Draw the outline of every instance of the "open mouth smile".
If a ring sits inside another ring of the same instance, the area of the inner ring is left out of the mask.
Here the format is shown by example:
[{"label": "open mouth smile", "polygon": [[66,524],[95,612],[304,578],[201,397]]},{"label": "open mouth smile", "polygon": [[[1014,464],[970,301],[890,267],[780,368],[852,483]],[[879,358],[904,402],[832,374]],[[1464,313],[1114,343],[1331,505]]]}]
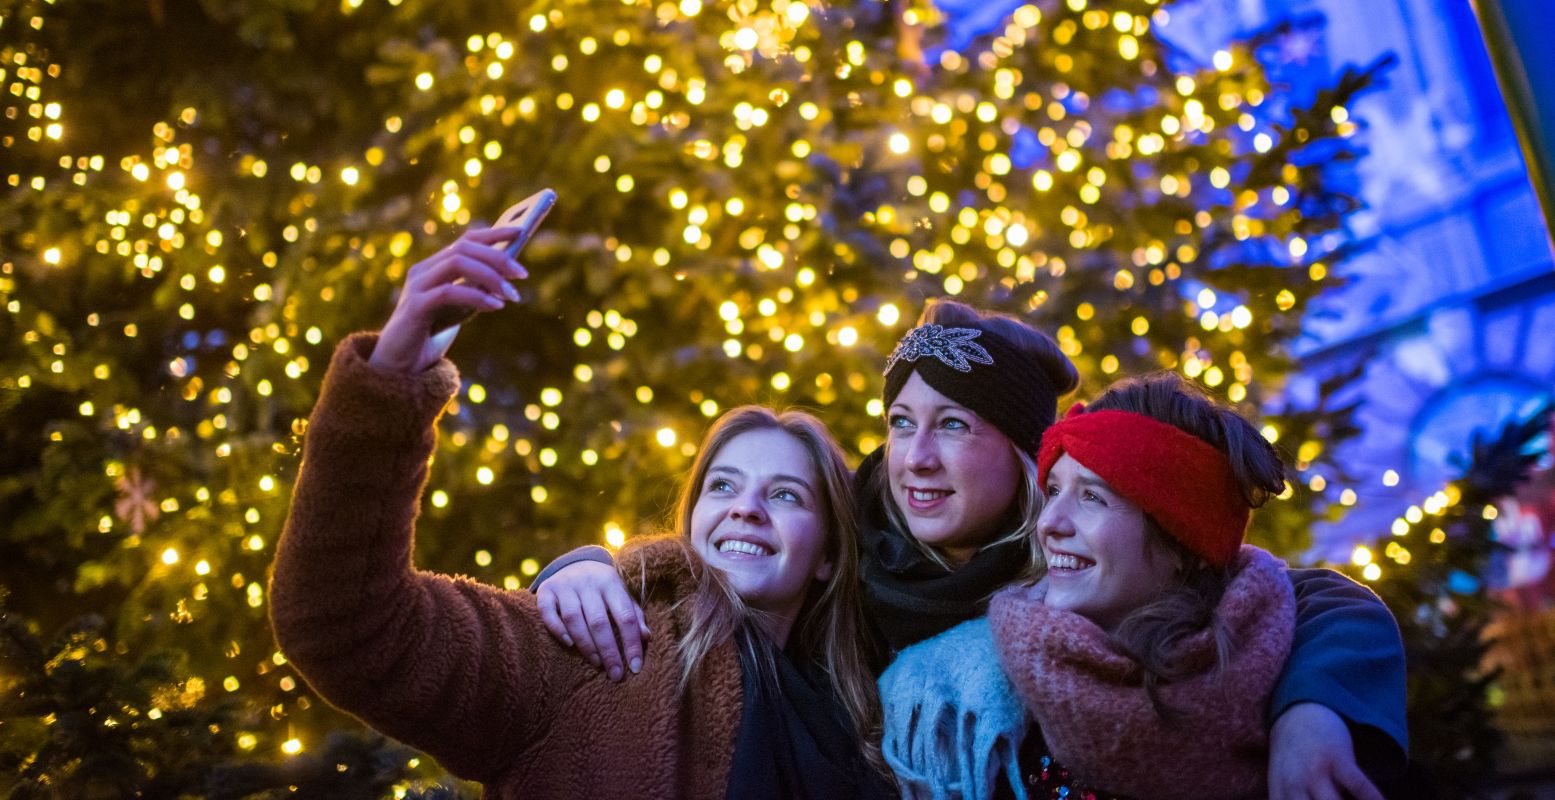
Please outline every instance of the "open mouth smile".
[{"label": "open mouth smile", "polygon": [[1096,562],[1069,553],[1052,553],[1047,556],[1047,564],[1050,572],[1065,573],[1071,573],[1085,570],[1095,566]]},{"label": "open mouth smile", "polygon": [[909,505],[915,508],[927,508],[935,506],[955,493],[950,490],[928,489],[908,488],[907,495]]},{"label": "open mouth smile", "polygon": [[716,549],[720,553],[742,557],[759,558],[770,557],[776,553],[773,549],[761,543],[743,539],[729,538],[719,542]]}]

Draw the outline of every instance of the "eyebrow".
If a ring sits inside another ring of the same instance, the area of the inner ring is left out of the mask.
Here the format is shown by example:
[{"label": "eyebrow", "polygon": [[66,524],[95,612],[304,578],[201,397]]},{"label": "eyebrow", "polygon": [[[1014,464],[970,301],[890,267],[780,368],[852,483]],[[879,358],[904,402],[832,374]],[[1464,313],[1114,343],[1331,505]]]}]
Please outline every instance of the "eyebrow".
[{"label": "eyebrow", "polygon": [[[773,480],[791,482],[799,485],[811,493],[815,491],[810,482],[800,477],[784,473],[779,473],[772,476]],[[709,468],[708,474],[726,474],[741,477],[746,477],[746,472],[731,466],[720,465]]]},{"label": "eyebrow", "polygon": [[[968,408],[958,404],[950,403],[948,404],[941,404],[927,409],[932,413],[936,414],[948,411],[952,411],[973,414],[977,413]],[[912,408],[900,402],[894,402],[890,408],[895,409],[900,408],[907,411],[912,411]]]},{"label": "eyebrow", "polygon": [[[1072,479],[1074,483],[1088,487],[1097,487],[1112,493],[1116,494],[1117,490],[1099,476],[1095,477],[1086,475],[1080,475]],[[1049,481],[1054,480],[1050,474]]]}]

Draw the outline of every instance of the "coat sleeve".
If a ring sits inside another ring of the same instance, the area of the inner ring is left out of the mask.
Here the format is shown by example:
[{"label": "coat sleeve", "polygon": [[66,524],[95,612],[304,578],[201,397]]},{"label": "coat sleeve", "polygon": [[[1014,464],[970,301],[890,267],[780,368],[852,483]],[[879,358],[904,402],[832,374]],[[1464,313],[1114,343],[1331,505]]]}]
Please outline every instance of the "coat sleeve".
[{"label": "coat sleeve", "polygon": [[1317,702],[1342,716],[1350,728],[1360,766],[1371,776],[1391,777],[1403,771],[1407,754],[1406,665],[1400,629],[1390,611],[1372,591],[1339,573],[1325,569],[1293,569],[1289,571],[1297,603],[1297,619],[1290,657],[1270,699],[1270,723],[1291,706],[1303,702]]},{"label": "coat sleeve", "polygon": [[573,688],[590,674],[545,634],[533,596],[527,592],[507,592],[466,579],[419,571],[412,564],[414,526],[436,438],[436,421],[459,384],[456,369],[446,361],[418,376],[385,375],[365,362],[376,339],[359,334],[343,342],[337,350],[306,434],[303,460],[271,579],[270,615],[280,649],[320,696],[384,733],[427,752],[456,774],[479,781],[492,778],[509,766],[527,744],[538,740]]},{"label": "coat sleeve", "polygon": [[617,566],[609,550],[599,545],[585,545],[574,549],[558,557],[545,566],[536,576],[529,587],[530,593],[536,593],[541,584],[565,568],[581,561],[590,561],[613,567]]}]

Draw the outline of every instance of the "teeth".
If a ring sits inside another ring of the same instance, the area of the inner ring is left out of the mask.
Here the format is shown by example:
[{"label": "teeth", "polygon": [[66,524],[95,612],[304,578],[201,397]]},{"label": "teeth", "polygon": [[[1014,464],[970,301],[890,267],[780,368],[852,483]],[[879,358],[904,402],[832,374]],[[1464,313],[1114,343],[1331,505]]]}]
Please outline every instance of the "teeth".
[{"label": "teeth", "polygon": [[718,551],[723,552],[739,553],[757,556],[768,556],[772,554],[769,549],[754,543],[733,539],[727,539],[718,544]]},{"label": "teeth", "polygon": [[917,501],[926,502],[934,500],[944,496],[948,496],[949,492],[938,490],[915,490],[910,490],[910,498]]},{"label": "teeth", "polygon": [[1089,561],[1070,554],[1054,554],[1048,557],[1048,565],[1050,569],[1077,570],[1088,568],[1094,565],[1094,562]]}]

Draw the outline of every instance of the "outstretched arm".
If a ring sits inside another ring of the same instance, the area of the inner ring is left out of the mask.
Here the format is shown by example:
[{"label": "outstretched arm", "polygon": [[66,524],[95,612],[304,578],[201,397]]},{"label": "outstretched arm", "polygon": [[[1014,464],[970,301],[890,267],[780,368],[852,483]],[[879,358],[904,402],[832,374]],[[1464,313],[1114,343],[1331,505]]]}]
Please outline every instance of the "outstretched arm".
[{"label": "outstretched arm", "polygon": [[[302,466],[278,552],[271,587],[271,619],[282,650],[320,695],[384,732],[431,752],[457,773],[479,779],[502,762],[515,743],[531,740],[554,715],[557,692],[545,690],[567,673],[569,657],[546,636],[532,596],[416,570],[412,567],[413,531],[435,438],[435,421],[458,386],[458,372],[447,362],[392,368],[373,366],[377,356],[427,357],[430,350],[428,325],[419,334],[390,339],[357,334],[339,346],[308,429]],[[458,293],[439,289],[474,269],[457,246],[416,267],[387,330],[416,331],[416,322],[441,306],[428,300],[432,291],[453,299],[477,290],[460,283]]]}]

